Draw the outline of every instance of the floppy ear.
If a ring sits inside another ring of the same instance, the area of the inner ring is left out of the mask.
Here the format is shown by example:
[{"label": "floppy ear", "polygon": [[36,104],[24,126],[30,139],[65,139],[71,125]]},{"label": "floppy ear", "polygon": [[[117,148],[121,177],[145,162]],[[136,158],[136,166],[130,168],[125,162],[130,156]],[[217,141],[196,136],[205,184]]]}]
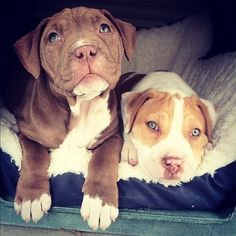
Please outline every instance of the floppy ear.
[{"label": "floppy ear", "polygon": [[121,103],[121,107],[122,115],[124,126],[124,133],[129,133],[131,129],[136,116],[138,111],[140,108],[148,99],[153,98],[157,96],[157,94],[156,90],[150,89],[147,90],[143,92],[127,92],[123,94],[122,93]]},{"label": "floppy ear", "polygon": [[115,18],[106,10],[103,9],[101,10],[104,15],[105,16],[110,20],[117,29],[119,32],[121,36],[125,53],[126,56],[128,60],[132,60],[131,59],[134,53],[136,37],[136,28],[132,25],[131,24],[120,20]]},{"label": "floppy ear", "polygon": [[211,138],[212,132],[217,120],[217,110],[215,105],[208,101],[204,99],[199,98],[195,96],[192,96],[196,101],[197,106],[199,107],[204,117],[206,126],[206,134],[208,138],[209,142],[211,142]]},{"label": "floppy ear", "polygon": [[199,106],[204,116],[206,124],[207,129],[206,132],[207,136],[209,141],[211,141],[211,137],[213,129],[216,123],[218,115],[216,106],[212,103],[204,99],[200,99]]},{"label": "floppy ear", "polygon": [[40,41],[42,34],[43,30],[48,22],[50,18],[45,18],[47,19],[42,20],[40,24],[36,27],[36,29],[32,31],[18,40],[14,43],[14,47],[19,58],[21,62],[27,71],[35,77],[33,78],[38,78],[40,74],[41,66],[39,51],[40,49]]}]

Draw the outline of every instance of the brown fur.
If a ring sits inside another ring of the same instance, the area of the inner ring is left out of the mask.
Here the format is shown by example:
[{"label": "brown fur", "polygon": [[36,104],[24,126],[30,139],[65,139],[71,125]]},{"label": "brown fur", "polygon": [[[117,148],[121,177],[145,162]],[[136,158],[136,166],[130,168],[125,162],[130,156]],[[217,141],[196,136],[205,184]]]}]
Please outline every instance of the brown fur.
[{"label": "brown fur", "polygon": [[[38,198],[44,193],[49,193],[49,184],[47,174],[49,163],[48,148],[57,148],[63,141],[67,134],[73,127],[76,121],[70,114],[70,105],[75,104],[75,95],[73,89],[86,75],[87,69],[84,65],[79,63],[71,52],[75,49],[74,44],[78,38],[85,40],[89,39],[99,49],[96,55],[102,67],[91,65],[90,73],[98,73],[108,82],[109,86],[103,94],[110,94],[109,105],[112,123],[101,134],[96,143],[89,147],[93,151],[93,156],[89,166],[88,174],[83,189],[84,193],[93,196],[98,196],[105,202],[118,207],[118,192],[116,184],[120,149],[121,149],[121,139],[118,133],[118,120],[116,108],[116,102],[113,90],[117,84],[121,71],[121,62],[124,51],[129,59],[133,53],[135,38],[135,28],[129,24],[114,18],[106,11],[80,7],[71,9],[66,9],[55,15],[42,21],[37,28],[16,42],[14,46],[21,61],[26,70],[36,78],[29,81],[20,105],[15,112],[16,117],[20,132],[20,140],[23,151],[22,167],[16,193],[15,202],[20,203],[28,199],[33,200]],[[56,30],[61,33],[66,40],[63,44],[59,41],[54,44],[47,41],[49,33]],[[106,35],[97,32],[97,28],[104,20],[113,30]]]},{"label": "brown fur", "polygon": [[21,146],[23,151],[24,161],[22,161],[21,169],[20,173],[20,177],[17,185],[15,201],[19,203],[23,201],[30,200],[32,201],[39,198],[41,194],[45,193],[50,195],[49,184],[49,178],[47,172],[49,165],[49,154],[47,149],[41,145],[29,139],[23,135],[19,135]]}]

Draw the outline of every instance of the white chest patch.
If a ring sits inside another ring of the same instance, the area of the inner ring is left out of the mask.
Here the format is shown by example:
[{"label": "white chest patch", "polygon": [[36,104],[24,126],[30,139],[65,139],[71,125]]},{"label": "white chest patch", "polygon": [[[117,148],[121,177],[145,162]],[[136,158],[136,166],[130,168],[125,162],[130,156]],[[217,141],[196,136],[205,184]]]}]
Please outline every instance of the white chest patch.
[{"label": "white chest patch", "polygon": [[111,121],[111,117],[110,112],[108,108],[108,102],[109,96],[105,97],[106,98],[97,97],[89,101],[82,101],[78,99],[76,104],[71,109],[72,115],[75,120],[72,130],[69,132],[64,141],[60,146],[60,147],[51,151],[51,161],[50,166],[48,172],[50,176],[54,176],[68,172],[82,174],[86,177],[87,174],[88,164],[91,158],[92,154],[88,149],[90,147],[95,143],[100,134],[104,129],[108,127]]},{"label": "white chest patch", "polygon": [[84,147],[88,147],[92,145],[96,140],[99,136],[99,135],[104,129],[108,127],[111,121],[111,117],[110,112],[108,108],[108,100],[109,96],[105,98],[96,97],[91,101],[78,101],[76,105],[71,108],[72,112],[72,116],[77,120],[73,129],[69,132],[62,145],[80,147],[80,148]]}]

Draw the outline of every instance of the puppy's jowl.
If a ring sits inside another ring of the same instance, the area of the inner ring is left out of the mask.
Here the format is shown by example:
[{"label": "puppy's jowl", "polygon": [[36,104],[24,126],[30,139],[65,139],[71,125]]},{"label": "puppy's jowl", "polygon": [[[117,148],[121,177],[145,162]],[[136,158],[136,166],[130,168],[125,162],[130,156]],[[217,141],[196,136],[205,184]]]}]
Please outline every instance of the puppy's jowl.
[{"label": "puppy's jowl", "polygon": [[[23,152],[23,157],[20,174],[15,197],[15,208],[25,221],[32,220],[36,222],[50,209],[51,203],[49,184],[48,169],[50,160],[49,149],[54,150],[51,155],[66,155],[65,148],[70,147],[89,152],[92,156],[88,166],[85,183],[83,187],[84,197],[81,209],[81,213],[91,227],[95,229],[99,227],[106,229],[118,215],[118,202],[117,177],[121,139],[118,133],[118,121],[116,111],[116,100],[113,90],[117,83],[121,72],[121,62],[123,54],[130,58],[134,50],[135,28],[129,24],[114,18],[105,10],[99,10],[80,7],[71,9],[65,9],[59,13],[42,21],[37,28],[17,41],[14,46],[21,63],[28,72],[29,81],[22,100],[15,113],[20,132],[19,136]],[[68,155],[68,163],[71,157]],[[78,151],[78,156],[82,153]]]},{"label": "puppy's jowl", "polygon": [[141,177],[147,180],[161,183],[167,186],[179,184],[182,181],[189,181],[194,175],[202,160],[206,146],[211,139],[212,130],[216,122],[217,116],[214,105],[208,101],[200,98],[196,94],[177,74],[169,72],[155,72],[147,75],[133,88],[131,92],[124,93],[122,96],[122,109],[124,125],[124,143],[121,157],[123,162],[120,165],[120,177],[125,176],[127,171],[123,166],[125,162],[129,162],[131,165],[135,166]]}]

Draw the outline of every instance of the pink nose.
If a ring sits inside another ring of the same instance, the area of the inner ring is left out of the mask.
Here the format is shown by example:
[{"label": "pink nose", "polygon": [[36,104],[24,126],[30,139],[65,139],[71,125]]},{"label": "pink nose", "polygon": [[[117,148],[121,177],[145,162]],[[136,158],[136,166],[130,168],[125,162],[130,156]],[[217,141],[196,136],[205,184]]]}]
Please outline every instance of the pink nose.
[{"label": "pink nose", "polygon": [[92,62],[96,57],[97,53],[97,51],[94,47],[90,45],[85,45],[87,46],[83,46],[79,47],[74,50],[74,54],[81,64],[82,63],[88,63],[88,64]]},{"label": "pink nose", "polygon": [[163,158],[163,165],[166,170],[170,173],[173,174],[177,173],[180,169],[182,165],[182,160],[180,158],[174,157],[168,156],[170,157],[167,157]]}]

